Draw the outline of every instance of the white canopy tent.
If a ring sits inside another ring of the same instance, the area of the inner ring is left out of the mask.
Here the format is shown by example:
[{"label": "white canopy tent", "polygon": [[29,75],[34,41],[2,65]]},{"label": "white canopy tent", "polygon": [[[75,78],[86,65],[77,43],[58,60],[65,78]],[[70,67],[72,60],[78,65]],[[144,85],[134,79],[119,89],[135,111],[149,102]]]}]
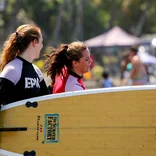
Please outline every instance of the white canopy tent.
[{"label": "white canopy tent", "polygon": [[141,41],[139,38],[129,34],[119,27],[117,26],[114,27],[110,30],[100,35],[85,41],[84,41],[88,47],[99,47],[116,46],[128,46],[132,45],[137,44]]}]

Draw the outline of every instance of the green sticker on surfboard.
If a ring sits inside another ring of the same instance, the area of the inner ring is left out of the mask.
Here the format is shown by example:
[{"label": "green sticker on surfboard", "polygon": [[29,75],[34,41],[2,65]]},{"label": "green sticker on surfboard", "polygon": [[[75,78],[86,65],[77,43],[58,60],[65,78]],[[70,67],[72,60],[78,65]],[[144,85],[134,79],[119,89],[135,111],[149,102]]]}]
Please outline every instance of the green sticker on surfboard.
[{"label": "green sticker on surfboard", "polygon": [[44,143],[55,143],[59,141],[59,114],[45,114],[44,121]]}]

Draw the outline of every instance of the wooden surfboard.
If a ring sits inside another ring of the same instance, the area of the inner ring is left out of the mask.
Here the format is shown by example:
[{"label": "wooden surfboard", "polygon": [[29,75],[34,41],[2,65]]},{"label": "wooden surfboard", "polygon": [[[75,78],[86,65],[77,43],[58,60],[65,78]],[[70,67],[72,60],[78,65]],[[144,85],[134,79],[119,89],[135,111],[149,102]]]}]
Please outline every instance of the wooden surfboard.
[{"label": "wooden surfboard", "polygon": [[156,85],[145,86],[139,86],[119,87],[104,89],[94,89],[83,91],[70,92],[33,98],[12,103],[2,107],[0,114],[0,155],[7,156],[87,156],[156,156]]}]

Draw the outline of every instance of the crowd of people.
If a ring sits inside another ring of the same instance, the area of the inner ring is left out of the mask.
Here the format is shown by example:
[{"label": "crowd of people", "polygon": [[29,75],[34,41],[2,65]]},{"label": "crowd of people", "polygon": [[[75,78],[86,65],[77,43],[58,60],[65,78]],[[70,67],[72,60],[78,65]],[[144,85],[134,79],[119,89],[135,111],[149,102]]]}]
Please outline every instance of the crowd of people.
[{"label": "crowd of people", "polygon": [[[18,27],[16,31],[10,34],[9,38],[5,41],[1,54],[0,71],[1,69],[0,78],[0,106],[17,101],[29,98],[51,94],[71,91],[86,90],[85,86],[83,82],[83,75],[89,71],[93,62],[88,48],[83,42],[77,41],[73,42],[69,44],[62,44],[55,48],[51,47],[51,53],[46,55],[47,59],[46,58],[45,69],[47,76],[49,76],[51,80],[51,84],[47,86],[42,73],[40,69],[32,62],[40,57],[40,52],[43,47],[43,43],[42,32],[40,28],[29,24],[25,24]],[[129,53],[125,55],[121,63],[121,80],[123,84],[125,79],[132,85],[142,85],[147,83],[147,76],[146,69],[142,63],[137,55],[137,48],[131,48]],[[103,71],[102,75],[103,79],[102,83],[102,87],[106,88],[114,86],[113,81],[109,78],[109,72]]]}]

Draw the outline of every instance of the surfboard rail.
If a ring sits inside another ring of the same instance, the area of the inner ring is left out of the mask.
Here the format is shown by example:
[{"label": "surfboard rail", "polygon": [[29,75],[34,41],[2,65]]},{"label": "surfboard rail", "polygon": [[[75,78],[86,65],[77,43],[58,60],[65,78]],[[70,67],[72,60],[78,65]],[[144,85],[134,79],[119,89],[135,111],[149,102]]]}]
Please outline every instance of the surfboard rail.
[{"label": "surfboard rail", "polygon": [[47,95],[38,97],[32,98],[27,99],[16,102],[11,103],[7,105],[4,105],[1,109],[1,111],[5,110],[18,106],[22,105],[28,102],[33,102],[31,103],[38,101],[42,101],[52,99],[54,99],[68,97],[83,95],[97,94],[102,93],[117,92],[132,91],[149,90],[156,90],[156,85],[144,85],[140,86],[127,86],[117,87],[107,88],[91,89],[79,91],[75,91],[62,93],[56,94]]}]

